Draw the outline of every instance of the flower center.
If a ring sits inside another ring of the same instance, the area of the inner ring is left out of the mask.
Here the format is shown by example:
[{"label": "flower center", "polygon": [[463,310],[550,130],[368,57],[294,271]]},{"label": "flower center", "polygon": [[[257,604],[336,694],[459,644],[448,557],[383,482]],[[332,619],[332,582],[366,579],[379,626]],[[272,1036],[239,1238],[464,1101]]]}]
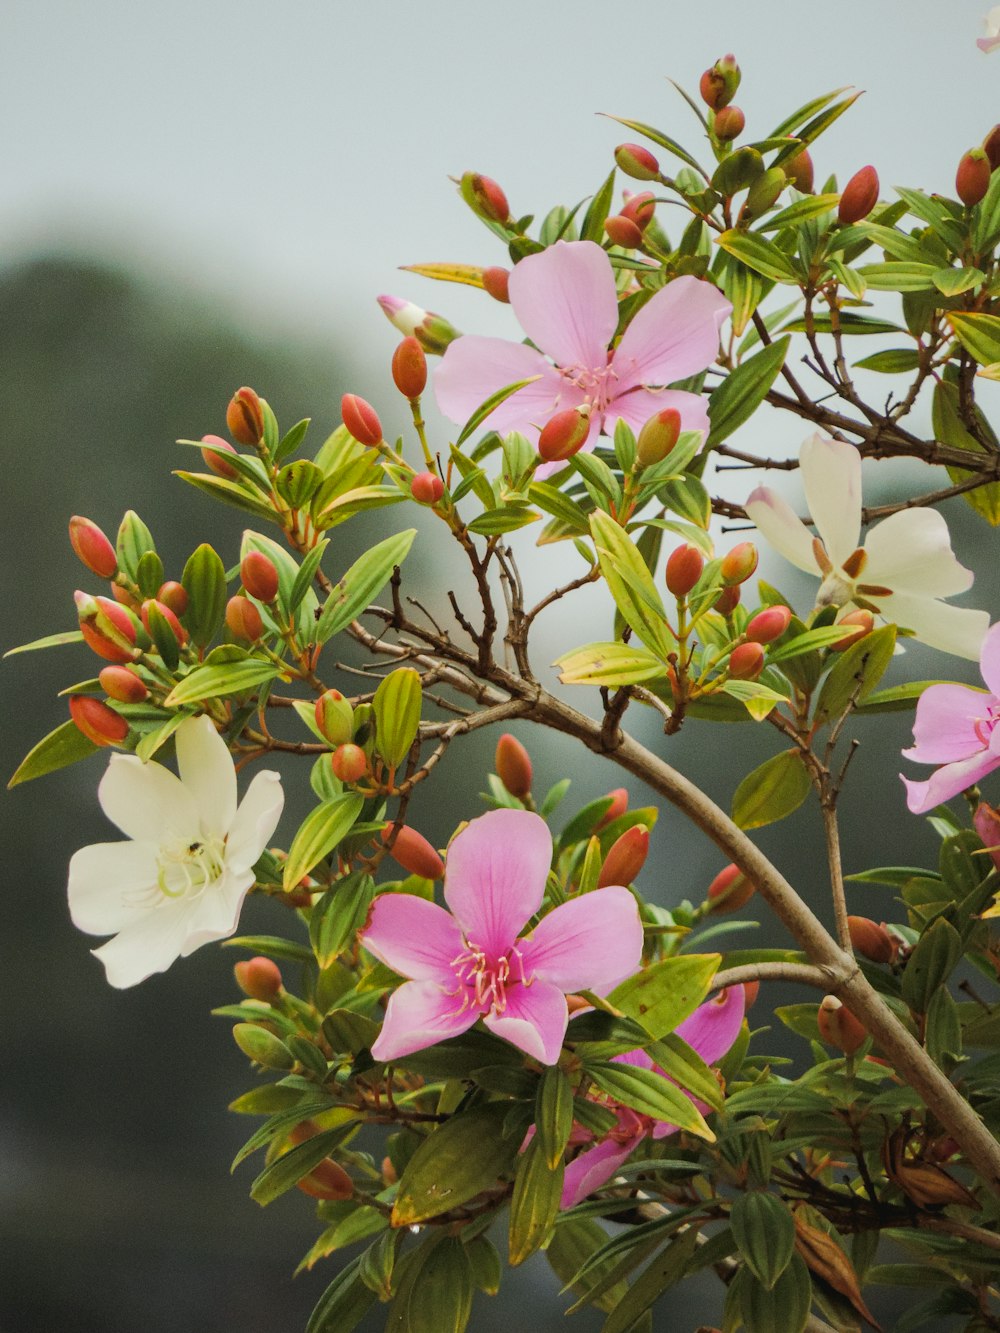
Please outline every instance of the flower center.
[{"label": "flower center", "polygon": [[533,978],[525,975],[522,954],[515,946],[497,959],[491,957],[484,950],[466,938],[467,948],[451,962],[462,996],[461,1011],[471,1004],[480,1010],[502,1015],[507,1007],[507,989],[509,985],[530,985]]},{"label": "flower center", "polygon": [[599,420],[614,397],[614,383],[618,377],[612,366],[608,364],[602,367],[592,369],[579,366],[557,367],[560,375],[585,394],[587,403]]},{"label": "flower center", "polygon": [[157,886],[162,895],[169,898],[176,898],[198,895],[210,884],[222,877],[224,871],[225,843],[221,837],[187,842],[179,842],[162,846],[157,860],[158,866]]},{"label": "flower center", "polygon": [[974,727],[975,733],[980,740],[984,748],[988,748],[992,732],[1000,719],[1000,703],[994,703],[988,708],[986,717],[976,720]]}]

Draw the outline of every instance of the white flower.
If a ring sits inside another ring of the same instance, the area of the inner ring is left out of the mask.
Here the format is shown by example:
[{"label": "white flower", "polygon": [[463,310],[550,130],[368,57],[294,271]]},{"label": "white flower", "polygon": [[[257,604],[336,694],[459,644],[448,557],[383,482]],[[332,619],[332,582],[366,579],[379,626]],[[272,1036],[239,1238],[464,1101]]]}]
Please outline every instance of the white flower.
[{"label": "white flower", "polygon": [[230,753],[208,716],[187,719],[175,733],[179,778],[164,766],[129,755],[113,755],[98,791],[103,811],[131,841],[94,844],[77,851],[70,861],[68,891],[71,918],[85,933],[116,936],[92,952],[104,963],[110,985],[121,988],[136,984],[208,942],[228,936],[235,930],[244,898],[255,880],[252,868],[266,846],[280,818],[284,797],[277,772],[258,772],[237,809],[237,778]]},{"label": "white flower", "polygon": [[990,620],[987,612],[950,606],[940,599],[968,590],[974,576],[958,562],[951,549],[947,524],[935,509],[919,508],[897,511],[873,528],[861,548],[861,456],[852,445],[815,435],[804,443],[799,454],[802,482],[817,536],[807,529],[785,500],[768,487],[756,488],[746,502],[747,513],[766,541],[795,566],[822,579],[816,605],[865,606],[876,611],[888,622],[910,630],[920,642],[976,661]]},{"label": "white flower", "polygon": [[983,21],[987,36],[977,39],[977,45],[981,51],[988,53],[1000,47],[1000,6],[996,6],[987,13]]}]

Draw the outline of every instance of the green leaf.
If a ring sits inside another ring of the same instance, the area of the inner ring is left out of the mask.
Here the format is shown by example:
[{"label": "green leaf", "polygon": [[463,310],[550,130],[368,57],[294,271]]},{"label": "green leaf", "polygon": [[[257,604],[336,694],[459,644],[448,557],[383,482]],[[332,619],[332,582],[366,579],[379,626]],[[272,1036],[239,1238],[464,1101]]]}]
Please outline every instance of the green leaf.
[{"label": "green leaf", "polygon": [[568,684],[605,685],[611,687],[637,683],[664,675],[664,667],[660,659],[639,645],[607,642],[587,645],[563,655],[553,663],[560,668],[560,682]]},{"label": "green leaf", "polygon": [[263,1207],[294,1186],[319,1165],[334,1147],[343,1141],[344,1133],[343,1126],[320,1133],[298,1145],[265,1167],[253,1183],[250,1192],[251,1197]]},{"label": "green leaf", "polygon": [[963,347],[978,361],[985,365],[992,365],[1000,361],[1000,316],[956,311],[947,312],[946,318]]},{"label": "green leaf", "polygon": [[3,654],[4,658],[26,652],[35,651],[55,646],[62,646],[66,644],[83,642],[83,632],[76,630],[49,635],[10,649]]},{"label": "green leaf", "polygon": [[218,665],[207,664],[196,668],[178,683],[164,701],[164,705],[169,708],[179,707],[218,697],[248,692],[274,679],[280,674],[281,668],[274,663],[263,659],[250,657],[244,660]]},{"label": "green leaf", "polygon": [[373,897],[374,887],[371,877],[360,873],[353,873],[337,881],[311,909],[309,920],[310,941],[320,968],[329,967],[344,948],[356,929],[363,925]]},{"label": "green leaf", "polygon": [[[539,1137],[536,1135],[521,1155],[516,1172],[510,1210],[508,1262],[514,1267],[525,1261],[543,1245],[558,1215],[564,1172],[561,1153],[554,1164],[549,1163]],[[572,1120],[572,1096],[568,1104]]]},{"label": "green leaf", "polygon": [[714,1110],[722,1110],[723,1098],[716,1075],[697,1052],[675,1032],[671,1032],[649,1047],[649,1053],[657,1065],[682,1087]]},{"label": "green leaf", "polygon": [[780,282],[798,285],[799,277],[791,261],[786,254],[775,245],[758,234],[731,229],[718,236],[716,242],[721,248],[764,277]]},{"label": "green leaf", "polygon": [[[960,413],[958,384],[948,377],[950,368],[935,384],[932,401],[932,423],[936,438],[946,443],[974,454],[984,454],[984,444],[969,431]],[[991,482],[962,494],[967,504],[994,526],[1000,525],[1000,483]],[[995,434],[978,404],[972,403],[972,412],[982,439],[996,445]],[[965,469],[948,467],[948,475],[952,482],[957,483],[968,479],[971,473]]]},{"label": "green leaf", "polygon": [[942,987],[961,956],[962,944],[960,935],[944,918],[939,917],[924,931],[909,957],[902,978],[902,996],[911,1009],[917,1012],[925,1012],[937,990]]},{"label": "green leaf", "polygon": [[778,152],[772,165],[780,165],[793,157],[801,150],[801,146],[811,144],[823,133],[846,111],[850,108],[860,95],[856,91],[840,102],[824,108],[804,126],[798,129],[794,137],[797,142],[792,142]]},{"label": "green leaf", "polygon": [[774,756],[749,774],[739,785],[733,797],[733,820],[745,830],[761,827],[787,817],[802,805],[810,790],[810,780],[799,750],[793,749]]},{"label": "green leaf", "polygon": [[535,375],[505,386],[493,393],[476,409],[462,428],[455,442],[456,448],[460,448],[463,443],[470,437],[495,409],[525,386],[538,380],[541,376]]},{"label": "green leaf", "polygon": [[[409,1279],[405,1321],[406,1333],[464,1333],[470,1316],[473,1292],[471,1270],[462,1241],[446,1235],[430,1248],[429,1253],[421,1252],[407,1275]],[[387,1328],[399,1327],[394,1317],[396,1310],[395,1304],[391,1307]]]},{"label": "green leaf", "polygon": [[613,1061],[586,1061],[585,1068],[592,1081],[604,1092],[620,1103],[654,1119],[671,1123],[710,1142],[714,1141],[715,1137],[692,1101],[673,1084],[656,1071]]},{"label": "green leaf", "polygon": [[326,856],[335,848],[351,829],[362,809],[363,798],[352,793],[345,793],[316,807],[308,814],[294,837],[283,870],[283,887],[287,893]]},{"label": "green leaf", "polygon": [[216,636],[223,623],[227,599],[227,584],[224,564],[215,550],[209,544],[203,544],[194,551],[185,564],[181,581],[188,595],[188,604],[182,620],[195,645],[204,648]]},{"label": "green leaf", "polygon": [[462,1205],[484,1190],[494,1187],[498,1178],[507,1172],[517,1154],[520,1142],[503,1138],[502,1129],[508,1107],[503,1103],[492,1103],[458,1114],[435,1129],[418,1147],[406,1167],[400,1180],[392,1220],[394,1226],[413,1225]]},{"label": "green leaf", "polygon": [[787,336],[777,340],[737,366],[712,393],[709,403],[708,413],[711,426],[707,444],[709,448],[719,444],[750,418],[765,398],[781,369],[791,340]]},{"label": "green leaf", "polygon": [[806,1326],[812,1301],[812,1282],[805,1262],[798,1253],[793,1253],[788,1265],[770,1290],[756,1279],[748,1268],[742,1269],[737,1275],[732,1287],[747,1333],[802,1333]]},{"label": "green leaf", "polygon": [[615,116],[609,118],[657,144],[677,157],[687,165],[700,173],[701,169],[696,160],[680,145],[674,140],[662,132],[641,122],[625,119]]},{"label": "green leaf", "polygon": [[696,955],[692,954],[661,959],[620,984],[608,997],[608,1002],[616,1009],[638,1022],[653,1039],[661,1039],[671,1032],[701,1004],[707,995],[721,959],[719,954]]},{"label": "green leaf", "polygon": [[791,1261],[795,1246],[795,1229],[792,1215],[782,1201],[771,1193],[755,1190],[738,1196],[731,1209],[730,1224],[741,1254],[751,1272],[770,1292]]},{"label": "green leaf", "polygon": [[604,235],[604,223],[610,213],[613,199],[616,172],[613,168],[600,188],[594,195],[584,215],[581,225],[580,238],[600,243]]},{"label": "green leaf", "polygon": [[788,695],[771,688],[759,681],[728,680],[722,687],[724,693],[741,701],[754,720],[762,722],[778,704],[787,701]]},{"label": "green leaf", "polygon": [[693,1226],[682,1232],[657,1254],[632,1285],[626,1294],[609,1315],[602,1328],[602,1333],[626,1333],[630,1330],[637,1330],[637,1322],[663,1293],[671,1288],[684,1276],[698,1241],[698,1228]]},{"label": "green leaf", "polygon": [[919,262],[905,262],[889,261],[884,263],[861,266],[858,270],[871,290],[903,292],[933,290],[935,273],[939,270],[934,264]]},{"label": "green leaf", "polygon": [[815,721],[820,724],[841,715],[853,703],[862,703],[875,687],[892,661],[896,640],[896,628],[891,624],[870,633],[844,651],[824,682],[815,711]]},{"label": "green leaf", "polygon": [[535,1119],[537,1138],[549,1167],[554,1170],[562,1160],[573,1122],[573,1090],[565,1073],[557,1066],[547,1066],[538,1085],[536,1096]]},{"label": "green leaf", "polygon": [[494,536],[519,530],[539,520],[539,515],[525,505],[509,504],[505,507],[491,509],[469,522],[468,529],[478,535],[487,536]]},{"label": "green leaf", "polygon": [[870,693],[863,704],[856,706],[855,713],[869,714],[898,711],[909,711],[929,685],[948,683],[941,680],[909,681],[903,684]]},{"label": "green leaf", "polygon": [[845,633],[842,627],[834,626],[828,626],[810,630],[790,638],[783,638],[779,645],[768,649],[767,661],[769,665],[785,661],[817,649],[825,648],[843,638]]},{"label": "green leaf", "polygon": [[855,363],[855,368],[888,374],[904,374],[917,369],[919,362],[918,352],[910,347],[881,351],[861,359]]},{"label": "green leaf", "polygon": [[376,1294],[367,1287],[360,1277],[360,1263],[363,1256],[359,1256],[341,1270],[319,1300],[311,1315],[305,1333],[353,1333],[376,1300]]},{"label": "green leaf", "polygon": [[676,641],[666,625],[666,612],[652,576],[641,555],[619,524],[603,511],[596,511],[590,517],[591,529],[602,573],[614,600],[625,621],[650,649],[664,660],[676,646]]},{"label": "green leaf", "polygon": [[155,544],[149,529],[136,512],[130,509],[123,517],[117,536],[116,551],[119,567],[127,573],[130,578],[136,581],[140,561],[147,552],[155,552]]},{"label": "green leaf", "polygon": [[419,673],[413,667],[400,667],[388,674],[379,684],[372,701],[372,709],[376,725],[375,742],[377,751],[392,769],[398,768],[408,753],[417,733],[421,717],[422,691]]},{"label": "green leaf", "polygon": [[772,231],[788,226],[796,226],[808,220],[822,216],[836,207],[839,201],[839,194],[818,194],[801,198],[770,217],[763,223],[759,230],[764,231]]},{"label": "green leaf", "polygon": [[934,286],[945,296],[954,296],[978,288],[986,280],[986,276],[981,269],[970,266],[956,269],[949,267],[938,269],[933,276]]},{"label": "green leaf", "polygon": [[384,585],[395,567],[402,563],[409,551],[416,533],[416,529],[407,529],[378,543],[357,560],[331,590],[314,630],[315,641],[322,645],[352,622],[369,604],[372,598]]},{"label": "green leaf", "polygon": [[277,515],[271,507],[240,483],[218,477],[214,475],[193,473],[178,469],[174,474],[198,489],[215,498],[262,519],[277,522]]},{"label": "green leaf", "polygon": [[99,747],[87,738],[72,721],[67,721],[51,732],[34,746],[19,766],[7,784],[11,788],[75,763],[96,752]]},{"label": "green leaf", "polygon": [[[546,1251],[549,1263],[558,1278],[579,1298],[588,1300],[587,1293],[603,1284],[615,1267],[613,1259],[600,1259],[588,1272],[586,1280],[578,1280],[577,1275],[607,1241],[607,1233],[590,1217],[569,1215],[562,1213]],[[624,1281],[619,1280],[588,1302],[605,1311],[611,1311],[629,1290]]]}]

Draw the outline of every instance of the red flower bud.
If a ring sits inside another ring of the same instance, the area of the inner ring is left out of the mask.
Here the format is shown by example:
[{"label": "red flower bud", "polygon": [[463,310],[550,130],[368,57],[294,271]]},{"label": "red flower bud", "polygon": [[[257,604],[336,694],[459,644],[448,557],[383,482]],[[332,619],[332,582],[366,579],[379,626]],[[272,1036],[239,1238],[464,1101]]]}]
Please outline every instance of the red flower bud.
[{"label": "red flower bud", "polygon": [[802,193],[812,193],[814,188],[814,165],[807,148],[803,149],[782,163],[782,168],[792,185]]},{"label": "red flower bud", "polygon": [[760,982],[756,980],[743,983],[745,998],[745,1010],[749,1010],[757,1000],[760,988]]},{"label": "red flower bud", "polygon": [[598,887],[627,886],[635,880],[644,866],[649,850],[649,830],[641,823],[629,828],[612,844],[599,874]]},{"label": "red flower bud", "polygon": [[612,244],[628,249],[634,249],[640,247],[642,240],[642,230],[636,222],[622,214],[608,216],[604,223],[604,229]]},{"label": "red flower bud", "polygon": [[137,598],[129,589],[117,583],[111,583],[111,593],[116,602],[132,610],[137,612],[141,603],[141,599]]},{"label": "red flower bud", "polygon": [[716,113],[713,128],[716,138],[723,142],[728,142],[737,138],[743,131],[745,127],[745,116],[741,109],[732,104],[722,108]]},{"label": "red flower bud", "polygon": [[488,177],[477,173],[468,172],[463,175],[461,184],[463,196],[480,215],[488,220],[506,224],[510,216],[509,204],[504,192],[497,182]]},{"label": "red flower bud", "polygon": [[264,433],[264,416],[260,398],[252,388],[245,386],[237,390],[230,401],[226,413],[227,428],[232,436],[237,442],[246,446],[256,446],[262,441]]},{"label": "red flower bud", "polygon": [[652,220],[656,208],[655,197],[652,192],[645,191],[631,195],[626,192],[624,205],[621,210],[621,216],[627,218],[636,223],[640,230],[644,230]]},{"label": "red flower bud", "polygon": [[890,963],[897,952],[892,939],[885,927],[867,918],[849,915],[847,921],[850,939],[855,952],[874,962],[883,964]]},{"label": "red flower bud", "polygon": [[392,377],[397,388],[402,395],[411,401],[419,398],[426,387],[428,372],[425,352],[416,337],[411,335],[403,339],[396,348],[393,354],[391,366]]},{"label": "red flower bud", "polygon": [[830,645],[831,651],[843,651],[871,632],[874,627],[874,614],[870,611],[862,609],[848,613],[837,622],[837,627],[845,630],[844,636]]},{"label": "red flower bud", "polygon": [[611,798],[611,803],[605,814],[595,826],[595,831],[599,831],[623,815],[627,810],[629,797],[626,789],[618,788],[606,794]]},{"label": "red flower bud", "polygon": [[557,462],[566,460],[579,451],[588,439],[591,424],[589,407],[585,406],[581,408],[569,408],[558,412],[547,421],[540,433],[537,446],[540,457],[546,462]]},{"label": "red flower bud", "polygon": [[434,505],[440,501],[444,492],[444,483],[439,476],[431,472],[422,472],[414,476],[410,486],[411,494],[416,501],[423,504]]},{"label": "red flower bud", "polygon": [[80,695],[71,697],[69,701],[69,709],[72,720],[80,732],[96,745],[103,747],[120,744],[128,734],[129,726],[128,721],[103,702],[92,697]]},{"label": "red flower bud", "polygon": [[123,606],[105,597],[93,598],[79,591],[74,594],[83,639],[95,653],[106,660],[114,662],[129,662],[136,656],[136,627],[131,615]]},{"label": "red flower bud", "polygon": [[140,703],[148,697],[149,692],[145,684],[133,670],[124,665],[111,665],[102,669],[99,675],[101,686],[109,697],[117,701],[127,703]]},{"label": "red flower bud", "polygon": [[868,165],[861,169],[850,178],[841,195],[838,211],[838,219],[841,224],[852,224],[862,220],[869,215],[877,203],[880,189],[879,178],[874,166]]},{"label": "red flower bud", "polygon": [[240,567],[241,582],[247,593],[265,603],[272,603],[277,595],[279,583],[277,568],[272,560],[265,553],[252,549],[243,557]]},{"label": "red flower bud", "polygon": [[748,640],[760,644],[769,644],[780,638],[788,629],[792,615],[791,610],[785,605],[775,605],[766,608],[753,617],[747,625],[746,636]]},{"label": "red flower bud", "polygon": [[[440,856],[427,839],[415,829],[403,824],[398,831],[389,852],[393,859],[408,873],[432,880],[438,880],[444,873],[444,864]],[[390,824],[383,829],[381,835],[383,843],[387,843],[394,826]]]},{"label": "red flower bud", "polygon": [[1000,811],[984,802],[978,805],[973,816],[973,824],[976,832],[982,841],[994,865],[1000,870]]},{"label": "red flower bud", "polygon": [[741,72],[733,55],[729,54],[716,62],[714,66],[704,72],[699,83],[699,90],[703,100],[714,112],[726,106],[732,101],[741,81]]},{"label": "red flower bud", "polygon": [[763,648],[759,643],[747,642],[738,645],[731,653],[729,663],[729,675],[732,680],[755,680],[761,673],[765,664],[765,656]]},{"label": "red flower bud", "polygon": [[368,760],[363,749],[355,744],[348,743],[338,746],[331,756],[331,766],[334,774],[340,781],[350,784],[356,783],[369,772]]},{"label": "red flower bud", "polygon": [[686,597],[696,585],[704,569],[704,556],[698,548],[691,544],[685,544],[675,549],[667,560],[665,574],[666,586],[673,596],[679,598]]},{"label": "red flower bud", "polygon": [[102,578],[111,578],[117,572],[118,562],[114,546],[100,528],[89,519],[81,516],[73,516],[69,523],[69,537],[74,552],[87,569]]},{"label": "red flower bud", "polygon": [[236,595],[229,599],[226,607],[225,618],[226,624],[233,638],[248,642],[257,641],[263,635],[263,622],[258,608],[246,596]]},{"label": "red flower bud", "polygon": [[501,303],[509,303],[509,280],[510,272],[506,268],[495,266],[485,268],[482,274],[483,288],[493,299]]},{"label": "red flower bud", "polygon": [[711,904],[710,911],[715,914],[720,914],[739,910],[747,904],[755,892],[755,886],[736,864],[730,864],[717,874],[707,889],[706,898]]},{"label": "red flower bud", "polygon": [[147,599],[142,604],[140,612],[143,625],[148,633],[153,633],[150,629],[150,608],[155,607],[167,622],[179,645],[183,645],[187,639],[187,633],[181,625],[175,613],[164,603],[156,599]]},{"label": "red flower bud", "polygon": [[646,421],[640,430],[637,440],[637,461],[641,467],[653,466],[667,458],[675,446],[681,433],[682,423],[680,414],[676,409],[668,408],[660,411]]},{"label": "red flower bud", "polygon": [[983,200],[989,187],[992,168],[990,159],[984,148],[976,148],[964,154],[959,163],[956,175],[956,192],[959,198],[966,207],[972,207]]},{"label": "red flower bud", "polygon": [[339,690],[332,689],[324,692],[316,701],[314,709],[316,724],[323,737],[333,745],[342,745],[351,740],[353,733],[353,710],[351,705]]},{"label": "red flower bud", "polygon": [[381,422],[374,408],[360,396],[352,394],[344,394],[341,401],[341,411],[344,426],[357,441],[367,446],[377,446],[383,438]]},{"label": "red flower bud", "polygon": [[530,795],[533,777],[533,769],[531,759],[524,745],[513,735],[506,733],[499,738],[495,753],[495,765],[498,777],[503,785],[510,794],[522,800]]},{"label": "red flower bud", "polygon": [[866,1029],[851,1011],[836,996],[826,995],[820,1005],[817,1014],[817,1022],[821,1039],[829,1045],[835,1046],[846,1054],[851,1056],[864,1043],[868,1035]]},{"label": "red flower bud", "polygon": [[741,601],[741,589],[739,585],[733,585],[722,589],[714,603],[714,609],[724,616],[730,616]]},{"label": "red flower bud", "polygon": [[996,170],[1000,163],[1000,124],[994,126],[984,140],[982,146],[987,155],[992,170]]},{"label": "red flower bud", "polygon": [[[309,1196],[322,1200],[337,1201],[350,1198],[354,1192],[353,1182],[347,1172],[331,1158],[327,1157],[309,1174],[297,1182],[297,1187]],[[289,1135],[292,1142],[297,1145],[315,1136],[320,1131],[314,1122],[306,1120],[294,1128]]]},{"label": "red flower bud", "polygon": [[236,963],[234,969],[235,981],[246,996],[257,1000],[269,1003],[277,997],[282,989],[282,975],[276,963],[267,957],[257,956],[249,960]]},{"label": "red flower bud", "polygon": [[[222,478],[231,480],[240,478],[238,470],[223,459],[212,449],[202,449],[201,452],[204,463],[213,473]],[[229,442],[216,435],[209,434],[202,437],[203,443],[214,445],[216,449],[235,455],[237,451]]]},{"label": "red flower bud", "polygon": [[741,542],[732,548],[721,560],[720,571],[724,584],[729,585],[742,584],[753,575],[758,563],[758,551],[752,542]]},{"label": "red flower bud", "polygon": [[659,162],[653,154],[642,145],[627,143],[618,146],[615,150],[615,160],[620,169],[631,178],[644,181],[658,179],[660,174]]},{"label": "red flower bud", "polygon": [[157,594],[157,600],[165,605],[178,616],[183,615],[187,610],[189,599],[187,591],[182,584],[176,581],[167,581],[162,584]]}]

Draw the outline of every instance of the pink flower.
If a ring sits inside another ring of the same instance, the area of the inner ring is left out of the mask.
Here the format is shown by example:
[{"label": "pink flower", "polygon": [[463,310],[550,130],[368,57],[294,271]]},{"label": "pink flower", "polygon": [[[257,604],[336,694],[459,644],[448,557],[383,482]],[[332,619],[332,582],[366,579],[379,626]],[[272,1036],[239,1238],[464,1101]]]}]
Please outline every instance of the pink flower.
[{"label": "pink flower", "polygon": [[639,970],[643,935],[636,900],[625,887],[609,887],[574,898],[549,912],[527,936],[520,933],[541,907],[552,855],[551,834],[541,817],[524,811],[496,810],[473,820],[455,839],[448,852],[444,896],[451,912],[412,894],[383,894],[375,900],[362,939],[365,949],[408,980],[390,996],[381,1033],[371,1048],[375,1060],[390,1061],[468,1030],[482,1016],[488,1029],[546,1065],[557,1062],[569,1019],[565,994],[587,988],[603,993]]},{"label": "pink flower", "polygon": [[978,39],[976,43],[981,51],[988,53],[1000,47],[1000,6],[995,6],[987,14],[983,20],[987,35]]},{"label": "pink flower", "polygon": [[[655,1121],[609,1099],[598,1097],[605,1104],[611,1104],[617,1116],[617,1124],[598,1142],[580,1152],[566,1165],[561,1203],[562,1209],[574,1206],[613,1177],[643,1139],[649,1136],[660,1139],[676,1131],[677,1126],[667,1122]],[[709,1064],[719,1061],[734,1043],[742,1025],[745,1005],[745,994],[742,985],[725,990],[701,1006],[677,1027],[676,1033]],[[645,1052],[637,1050],[615,1057],[618,1061],[663,1073]],[[592,1134],[576,1125],[570,1140],[570,1144],[592,1141]],[[701,1112],[707,1110],[705,1104],[690,1097]]]},{"label": "pink flower", "polygon": [[978,782],[988,773],[1000,766],[1000,687],[1000,626],[999,622],[991,628],[983,639],[980,656],[981,673],[990,693],[958,684],[935,684],[925,690],[918,701],[914,723],[914,747],[903,751],[903,756],[917,763],[941,765],[928,781],[918,782],[901,777],[907,789],[907,806],[912,813],[924,813]]},{"label": "pink flower", "polygon": [[620,418],[636,430],[661,409],[676,408],[686,430],[708,430],[705,402],[699,395],[663,387],[706,369],[717,357],[720,327],[732,305],[712,284],[687,276],[678,277],[656,293],[637,313],[614,350],[608,350],[620,319],[614,271],[605,251],[593,241],[560,242],[515,264],[509,280],[510,304],[534,347],[497,338],[464,335],[450,344],[435,377],[435,393],[441,412],[453,422],[464,423],[481,403],[504,386],[533,376],[538,378],[508,398],[487,417],[487,424],[501,434],[517,430],[535,442],[541,427],[557,412],[590,404],[593,424],[587,448],[593,448],[600,431],[611,433]]}]

